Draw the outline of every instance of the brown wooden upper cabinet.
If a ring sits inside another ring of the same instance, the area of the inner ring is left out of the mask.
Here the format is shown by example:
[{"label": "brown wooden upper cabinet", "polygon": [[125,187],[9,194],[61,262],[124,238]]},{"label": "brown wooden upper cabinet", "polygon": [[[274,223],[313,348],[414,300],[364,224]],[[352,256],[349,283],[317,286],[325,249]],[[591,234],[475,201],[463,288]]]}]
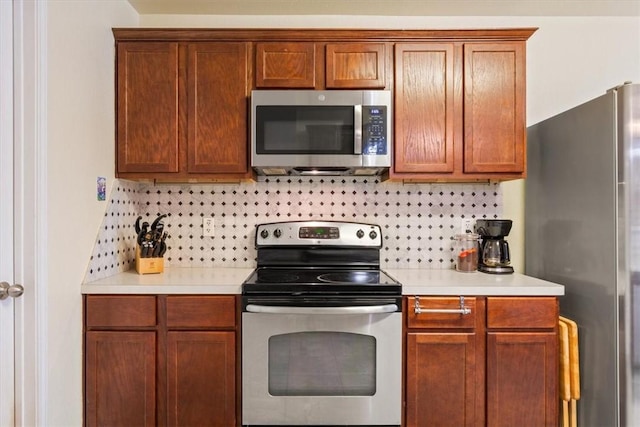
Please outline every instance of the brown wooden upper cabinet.
[{"label": "brown wooden upper cabinet", "polygon": [[316,44],[312,42],[271,42],[269,43],[256,43],[256,88],[287,88],[314,89],[316,85]]},{"label": "brown wooden upper cabinet", "polygon": [[114,29],[117,57],[116,87],[117,93],[116,176],[120,178],[183,182],[249,179],[253,177],[249,162],[249,98],[251,89],[308,89],[313,90],[380,89],[391,90],[394,98],[394,161],[388,175],[393,180],[447,182],[499,181],[526,177],[526,75],[526,42],[536,28],[448,30],[197,29],[142,29]]},{"label": "brown wooden upper cabinet", "polygon": [[178,84],[180,76],[178,49],[178,43],[172,42],[145,43],[125,42],[117,45],[117,173],[178,173],[179,163],[178,153],[180,143],[179,120],[180,97]]},{"label": "brown wooden upper cabinet", "polygon": [[464,171],[468,173],[525,173],[525,95],[526,91],[525,74],[525,43],[503,42],[501,43],[468,43],[464,45]]},{"label": "brown wooden upper cabinet", "polygon": [[247,142],[248,124],[248,87],[247,83],[248,47],[247,43],[206,42],[189,44],[187,55],[187,167],[187,173],[217,174],[243,177],[248,171],[248,146]]},{"label": "brown wooden upper cabinet", "polygon": [[387,64],[387,49],[385,43],[353,43],[279,42],[256,43],[256,88],[325,89],[383,89],[387,86],[385,76]]},{"label": "brown wooden upper cabinet", "polygon": [[442,173],[454,173],[454,128],[461,115],[461,104],[455,101],[461,90],[460,79],[454,75],[455,57],[456,48],[453,43],[400,43],[395,45],[395,172],[399,174]]},{"label": "brown wooden upper cabinet", "polygon": [[386,62],[386,47],[384,43],[327,43],[325,57],[326,64],[325,77],[325,85],[327,89],[384,89],[386,85],[385,74]]},{"label": "brown wooden upper cabinet", "polygon": [[520,41],[399,43],[395,45],[395,159],[390,176],[397,179],[435,181],[484,181],[522,178],[526,176],[525,93],[525,41]]},{"label": "brown wooden upper cabinet", "polygon": [[250,178],[247,143],[249,80],[249,44],[245,42],[206,42],[200,43],[124,41],[117,44],[117,128],[116,143],[117,157],[116,176],[130,179],[155,179],[160,181],[221,180]]}]

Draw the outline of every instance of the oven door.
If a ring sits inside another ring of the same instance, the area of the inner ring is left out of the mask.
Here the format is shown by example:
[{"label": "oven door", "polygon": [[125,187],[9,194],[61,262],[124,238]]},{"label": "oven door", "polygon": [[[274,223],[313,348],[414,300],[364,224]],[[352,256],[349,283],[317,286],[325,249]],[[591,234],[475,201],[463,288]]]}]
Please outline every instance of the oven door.
[{"label": "oven door", "polygon": [[401,390],[402,316],[395,304],[377,306],[339,307],[279,307],[248,305],[242,315],[243,374],[242,421],[244,426],[293,425],[367,425],[401,426]]}]

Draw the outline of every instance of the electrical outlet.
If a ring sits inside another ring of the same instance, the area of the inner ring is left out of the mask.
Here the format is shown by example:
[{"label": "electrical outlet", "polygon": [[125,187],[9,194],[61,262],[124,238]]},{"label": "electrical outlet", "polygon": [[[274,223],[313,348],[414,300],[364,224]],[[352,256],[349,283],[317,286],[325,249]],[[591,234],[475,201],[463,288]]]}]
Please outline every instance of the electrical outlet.
[{"label": "electrical outlet", "polygon": [[460,227],[460,233],[462,234],[469,233],[473,233],[474,231],[475,224],[475,220],[471,218],[461,218]]},{"label": "electrical outlet", "polygon": [[214,235],[214,218],[212,217],[203,217],[202,222],[202,235],[206,237],[213,237]]}]

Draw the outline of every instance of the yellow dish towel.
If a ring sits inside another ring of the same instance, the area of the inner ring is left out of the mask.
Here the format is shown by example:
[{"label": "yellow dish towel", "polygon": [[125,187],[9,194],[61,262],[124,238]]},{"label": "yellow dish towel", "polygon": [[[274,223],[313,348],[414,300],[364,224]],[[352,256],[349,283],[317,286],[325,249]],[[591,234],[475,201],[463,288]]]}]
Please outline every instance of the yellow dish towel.
[{"label": "yellow dish towel", "polygon": [[570,369],[569,346],[569,333],[567,325],[563,321],[559,321],[559,350],[560,394],[560,398],[562,402],[562,427],[569,427],[569,403],[571,399],[570,380]]},{"label": "yellow dish towel", "polygon": [[572,320],[562,316],[560,316],[560,323],[566,325],[568,332],[569,354],[569,372],[570,394],[570,427],[577,427],[577,402],[580,398],[580,379],[579,356],[579,349],[578,328],[577,323]]}]

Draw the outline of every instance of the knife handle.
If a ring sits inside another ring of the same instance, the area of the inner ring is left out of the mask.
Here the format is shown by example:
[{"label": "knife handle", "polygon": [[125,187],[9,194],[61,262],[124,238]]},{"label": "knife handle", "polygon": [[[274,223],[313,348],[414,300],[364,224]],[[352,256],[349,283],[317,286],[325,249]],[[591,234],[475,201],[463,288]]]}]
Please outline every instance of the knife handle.
[{"label": "knife handle", "polygon": [[156,258],[160,256],[161,248],[162,246],[162,242],[158,241],[157,240],[154,244],[153,248],[152,257]]},{"label": "knife handle", "polygon": [[168,232],[164,232],[159,242],[158,243],[159,249],[158,256],[162,258],[167,249],[167,246],[165,241],[168,236]]}]

